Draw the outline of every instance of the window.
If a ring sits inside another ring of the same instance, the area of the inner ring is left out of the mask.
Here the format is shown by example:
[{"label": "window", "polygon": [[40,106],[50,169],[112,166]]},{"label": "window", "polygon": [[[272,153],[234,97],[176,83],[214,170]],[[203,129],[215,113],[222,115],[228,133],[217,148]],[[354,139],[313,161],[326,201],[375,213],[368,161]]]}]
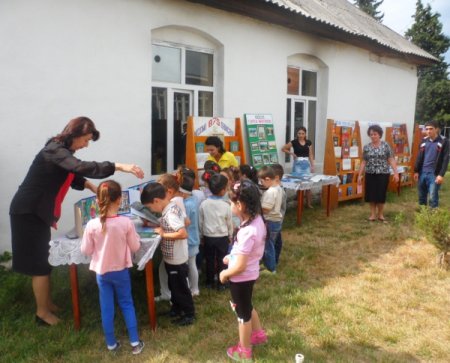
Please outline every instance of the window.
[{"label": "window", "polygon": [[188,50],[186,50],[186,71],[185,80],[186,84],[198,85],[207,86],[213,86],[213,54],[204,53]]},{"label": "window", "polygon": [[316,97],[317,95],[317,73],[315,72],[307,71],[303,70],[302,73],[302,95]]},{"label": "window", "polygon": [[152,165],[151,172],[154,176],[174,169],[179,165],[185,163],[186,137],[185,133],[186,121],[189,116],[197,116],[210,117],[214,116],[215,89],[214,84],[214,52],[203,49],[201,50],[172,43],[162,43],[152,44],[152,144]]},{"label": "window", "polygon": [[164,46],[156,45],[152,45],[153,58],[152,67],[152,75],[153,81],[157,81],[175,83],[181,83],[181,49]]},{"label": "window", "polygon": [[[307,138],[315,144],[317,105],[317,72],[301,69],[300,67],[290,66],[287,69],[287,94],[286,135],[286,144],[294,139],[296,130],[301,126],[307,127]],[[285,159],[286,163],[290,161],[290,156],[286,154]]]}]

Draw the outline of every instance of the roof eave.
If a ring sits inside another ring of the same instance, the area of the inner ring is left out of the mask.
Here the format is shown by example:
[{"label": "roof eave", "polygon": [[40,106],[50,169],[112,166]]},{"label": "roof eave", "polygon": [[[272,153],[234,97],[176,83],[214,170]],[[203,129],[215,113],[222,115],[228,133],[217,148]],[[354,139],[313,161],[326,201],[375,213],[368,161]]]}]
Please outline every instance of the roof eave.
[{"label": "roof eave", "polygon": [[263,2],[259,0],[188,0],[187,1],[201,4],[229,12],[235,13],[298,31],[349,44],[368,50],[376,55],[401,59],[409,63],[420,65],[428,65],[435,64],[438,60],[410,53],[405,53],[380,43],[375,40],[363,35],[351,33],[345,30],[319,20],[304,16],[304,15],[271,3]]}]

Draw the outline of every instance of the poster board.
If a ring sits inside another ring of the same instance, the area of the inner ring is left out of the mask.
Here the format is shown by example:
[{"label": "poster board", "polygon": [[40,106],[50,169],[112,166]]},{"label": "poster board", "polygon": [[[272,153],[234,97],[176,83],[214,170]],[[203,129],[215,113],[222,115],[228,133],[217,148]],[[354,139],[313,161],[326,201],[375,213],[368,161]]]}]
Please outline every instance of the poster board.
[{"label": "poster board", "polygon": [[[328,119],[324,160],[324,174],[329,175],[337,175],[340,180],[340,185],[330,187],[330,207],[334,208],[338,206],[338,202],[363,198],[364,194],[364,184],[357,184],[358,176],[362,159],[362,151],[360,127],[358,121],[344,121]],[[322,192],[322,201],[325,206],[327,193]]]},{"label": "poster board", "polygon": [[194,117],[190,116],[187,121],[186,161],[186,166],[194,171],[197,176],[195,184],[198,188],[198,180],[199,176],[198,171],[203,169],[204,164],[209,155],[206,151],[205,142],[208,136],[217,136],[222,140],[225,149],[233,153],[239,164],[246,164],[246,159],[243,144],[241,122],[240,118],[206,117]]},{"label": "poster board", "polygon": [[250,153],[250,164],[258,169],[265,165],[271,165],[269,164],[279,163],[274,131],[274,126],[271,114],[245,114],[245,121],[246,125],[248,146]]}]

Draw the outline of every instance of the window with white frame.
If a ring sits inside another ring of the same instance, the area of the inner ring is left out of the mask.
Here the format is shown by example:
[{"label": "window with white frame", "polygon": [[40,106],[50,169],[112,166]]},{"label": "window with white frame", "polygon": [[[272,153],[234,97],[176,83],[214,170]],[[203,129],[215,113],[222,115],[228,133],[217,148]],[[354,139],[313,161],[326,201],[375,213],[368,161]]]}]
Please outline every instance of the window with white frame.
[{"label": "window with white frame", "polygon": [[[307,138],[315,144],[317,104],[317,72],[300,68],[296,66],[288,66],[287,71],[287,93],[286,136],[286,144],[295,138],[295,132],[301,125],[307,129]],[[285,162],[290,162],[290,155],[286,154]]]},{"label": "window with white frame", "polygon": [[[214,51],[170,43],[153,43],[152,48],[152,174],[160,174],[174,169],[180,164],[185,163],[185,125],[188,115],[197,116],[212,117],[214,113],[214,101],[215,86],[214,77],[215,65]],[[165,118],[159,118],[162,114]]]}]

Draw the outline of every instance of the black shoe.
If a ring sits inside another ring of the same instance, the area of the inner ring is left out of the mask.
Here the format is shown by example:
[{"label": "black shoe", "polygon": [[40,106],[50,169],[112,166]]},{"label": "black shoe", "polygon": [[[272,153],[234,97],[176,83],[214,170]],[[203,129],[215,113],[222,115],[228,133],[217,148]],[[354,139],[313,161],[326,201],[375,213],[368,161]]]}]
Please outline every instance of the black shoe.
[{"label": "black shoe", "polygon": [[205,285],[206,289],[209,289],[210,290],[214,288],[214,285],[210,283],[208,283]]},{"label": "black shoe", "polygon": [[223,284],[219,284],[217,288],[218,291],[222,291],[226,290],[228,286]]},{"label": "black shoe", "polygon": [[172,323],[172,324],[180,326],[186,326],[194,324],[195,318],[194,316],[183,316],[178,319],[173,320]]},{"label": "black shoe", "polygon": [[37,325],[42,326],[44,326],[47,327],[52,325],[48,323],[44,320],[38,316],[36,314],[35,319],[35,321]]},{"label": "black shoe", "polygon": [[183,315],[181,313],[174,310],[168,310],[170,311],[166,311],[159,314],[161,316],[167,316],[171,318],[181,317],[179,316]]}]

